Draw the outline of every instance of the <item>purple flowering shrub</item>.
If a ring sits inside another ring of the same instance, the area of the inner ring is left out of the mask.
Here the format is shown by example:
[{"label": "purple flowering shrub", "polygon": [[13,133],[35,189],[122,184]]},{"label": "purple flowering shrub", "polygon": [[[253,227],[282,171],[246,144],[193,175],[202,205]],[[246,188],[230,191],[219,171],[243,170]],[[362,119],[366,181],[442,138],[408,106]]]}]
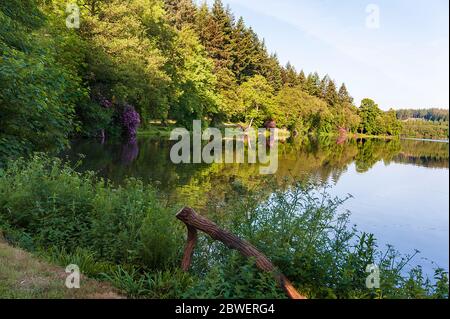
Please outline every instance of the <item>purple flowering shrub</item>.
[{"label": "purple flowering shrub", "polygon": [[127,104],[124,108],[122,115],[121,122],[125,134],[130,137],[135,137],[137,134],[137,130],[141,122],[139,113],[137,112],[133,106]]}]

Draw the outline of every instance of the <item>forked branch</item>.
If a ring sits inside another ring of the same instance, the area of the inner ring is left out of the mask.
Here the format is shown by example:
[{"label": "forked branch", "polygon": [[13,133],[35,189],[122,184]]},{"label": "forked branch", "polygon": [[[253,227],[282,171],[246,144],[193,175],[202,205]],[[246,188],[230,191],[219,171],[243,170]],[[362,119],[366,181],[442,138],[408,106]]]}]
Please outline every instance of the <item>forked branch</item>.
[{"label": "forked branch", "polygon": [[207,234],[212,238],[221,242],[231,249],[235,249],[245,256],[255,258],[256,265],[260,270],[273,273],[278,283],[283,289],[289,298],[294,299],[306,299],[306,297],[300,294],[286,277],[281,273],[278,270],[266,256],[255,248],[253,245],[231,233],[218,227],[217,225],[208,219],[198,214],[191,208],[186,207],[177,213],[176,217],[187,225],[188,237],[182,262],[182,269],[187,272],[190,266],[193,252],[197,239],[197,229]]}]

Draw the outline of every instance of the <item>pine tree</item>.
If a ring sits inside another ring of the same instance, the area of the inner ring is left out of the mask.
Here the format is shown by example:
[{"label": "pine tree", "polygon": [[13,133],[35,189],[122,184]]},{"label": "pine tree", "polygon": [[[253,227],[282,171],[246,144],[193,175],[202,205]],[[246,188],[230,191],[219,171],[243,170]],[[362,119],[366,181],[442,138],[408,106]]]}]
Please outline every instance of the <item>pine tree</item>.
[{"label": "pine tree", "polygon": [[231,55],[232,49],[231,40],[232,42],[233,22],[233,18],[230,12],[229,8],[225,9],[221,0],[215,0],[212,9],[212,16],[215,23],[213,30],[214,34],[213,34],[215,41],[212,47],[212,55],[213,57],[221,68],[227,68],[231,69],[232,65]]},{"label": "pine tree", "polygon": [[287,85],[291,87],[296,86],[300,84],[299,81],[298,75],[294,67],[289,61],[283,69],[282,68],[282,73],[283,85]]},{"label": "pine tree", "polygon": [[326,98],[327,90],[330,80],[329,76],[327,75],[325,75],[320,82],[319,87],[318,97],[325,99]]},{"label": "pine tree", "polygon": [[281,74],[281,68],[276,54],[269,54],[263,40],[262,42],[252,28],[245,27],[244,21],[240,17],[233,31],[232,47],[233,49],[233,70],[239,83],[246,81],[247,79],[256,75],[263,75],[273,87],[277,90],[281,87],[282,83]]},{"label": "pine tree", "polygon": [[280,65],[278,58],[276,54],[271,54],[267,59],[264,65],[264,68],[262,74],[266,78],[268,82],[274,89],[276,91],[280,90],[282,86],[282,73]]},{"label": "pine tree", "polygon": [[264,62],[268,59],[268,55],[266,47],[265,42],[264,40],[261,41],[255,31],[251,28],[249,30],[252,40],[252,47],[251,51],[252,59],[252,64],[255,70],[256,74],[260,75],[264,73]]},{"label": "pine tree", "polygon": [[303,70],[301,70],[298,76],[298,80],[299,84],[302,88],[304,88],[306,84],[306,78],[305,74]]},{"label": "pine tree", "polygon": [[255,68],[252,54],[254,46],[253,42],[253,38],[251,32],[245,25],[244,19],[241,17],[237,22],[233,31],[232,38],[232,69],[235,76],[239,84],[245,81],[249,77],[255,75]]},{"label": "pine tree", "polygon": [[[217,49],[223,41],[223,37],[218,25],[211,13],[206,2],[204,2],[200,7],[197,13],[195,27],[201,43],[206,49],[210,57],[216,60],[217,56]],[[213,61],[216,63],[218,61]]]},{"label": "pine tree", "polygon": [[313,73],[310,73],[307,78],[306,83],[306,90],[310,95],[318,97],[320,96],[320,78],[317,72]]},{"label": "pine tree", "polygon": [[[233,73],[233,58],[232,54],[233,50],[233,30],[234,20],[229,10],[225,8],[220,0],[216,0],[211,11],[205,2],[198,8],[196,17],[195,28],[201,44],[204,46],[208,55],[214,61],[214,73],[217,78],[217,92],[219,93],[221,101],[218,112],[213,117],[213,122],[218,122],[225,118],[229,118],[233,116],[233,111],[236,107],[237,101],[237,96],[235,92],[237,86],[235,73]],[[245,59],[245,52],[243,56]]]},{"label": "pine tree", "polygon": [[351,104],[353,103],[353,99],[349,94],[347,89],[345,83],[343,83],[340,88],[338,94],[338,100],[340,104],[344,104],[347,103]]},{"label": "pine tree", "polygon": [[325,93],[325,99],[330,106],[334,106],[337,104],[338,100],[338,94],[335,83],[333,80],[329,79],[329,81],[328,81]]},{"label": "pine tree", "polygon": [[234,19],[233,15],[229,6],[225,8],[221,0],[215,0],[212,9],[212,14],[214,18],[218,23],[227,40],[230,40],[232,35],[233,27],[234,23]]}]

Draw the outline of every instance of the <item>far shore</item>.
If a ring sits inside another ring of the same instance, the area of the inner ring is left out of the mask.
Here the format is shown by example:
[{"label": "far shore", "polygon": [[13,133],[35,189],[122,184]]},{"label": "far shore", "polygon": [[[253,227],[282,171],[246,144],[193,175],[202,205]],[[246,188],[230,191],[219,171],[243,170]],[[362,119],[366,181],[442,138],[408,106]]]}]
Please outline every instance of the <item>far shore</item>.
[{"label": "far shore", "polygon": [[[170,137],[170,133],[176,126],[176,121],[169,121],[166,126],[162,125],[160,121],[151,121],[149,127],[140,129],[138,132],[138,136],[145,137]],[[390,140],[397,139],[408,140],[425,141],[445,143],[449,143],[449,139],[431,138],[423,138],[402,136],[376,135],[349,132],[346,135],[347,138],[362,139],[379,139]],[[334,132],[330,133],[323,133],[319,135],[325,136],[337,137],[341,136],[339,132]],[[283,136],[293,135],[284,128],[279,128]],[[223,123],[222,126],[227,127],[236,126],[236,123]],[[301,135],[301,134],[295,137],[305,137],[309,135]]]},{"label": "far shore", "polygon": [[435,139],[419,138],[405,137],[401,137],[401,139],[406,140],[424,141],[432,142],[449,143],[449,141],[448,139],[444,140],[445,139]]}]

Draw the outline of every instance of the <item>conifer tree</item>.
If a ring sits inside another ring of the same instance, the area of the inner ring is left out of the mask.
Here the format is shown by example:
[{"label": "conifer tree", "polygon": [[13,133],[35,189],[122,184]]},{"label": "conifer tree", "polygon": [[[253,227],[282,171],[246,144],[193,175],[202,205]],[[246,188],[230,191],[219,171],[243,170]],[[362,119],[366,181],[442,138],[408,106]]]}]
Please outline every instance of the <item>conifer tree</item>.
[{"label": "conifer tree", "polygon": [[298,79],[299,85],[303,88],[305,87],[306,83],[306,78],[305,74],[303,70],[302,69],[298,75]]},{"label": "conifer tree", "polygon": [[217,0],[214,4],[212,13],[209,9],[206,3],[203,3],[198,10],[195,23],[196,29],[200,42],[205,48],[210,58],[212,58],[214,62],[214,71],[218,79],[219,89],[224,89],[231,86],[235,80],[234,75],[232,71],[231,44],[232,22],[228,12],[225,10],[221,1]]},{"label": "conifer tree", "polygon": [[289,62],[288,62],[285,67],[282,70],[283,85],[287,85],[291,87],[296,86],[300,84],[299,81],[298,75],[296,71],[294,66]]},{"label": "conifer tree", "polygon": [[271,54],[266,60],[264,64],[264,69],[262,70],[262,74],[267,80],[269,84],[273,87],[275,91],[278,91],[282,86],[282,73],[280,65],[278,58],[276,54]]},{"label": "conifer tree", "polygon": [[328,81],[325,93],[325,99],[330,106],[334,106],[337,104],[338,100],[338,94],[335,83],[333,80],[329,79],[329,81]]},{"label": "conifer tree", "polygon": [[343,83],[340,88],[338,94],[338,100],[340,104],[348,103],[351,104],[353,103],[353,99],[349,94],[347,89],[345,83]]},{"label": "conifer tree", "polygon": [[212,9],[212,15],[214,22],[213,34],[212,35],[214,40],[212,47],[211,46],[213,58],[217,60],[218,65],[223,68],[227,68],[231,69],[232,65],[231,54],[232,46],[231,46],[233,27],[233,18],[228,8],[225,9],[221,0],[215,0]]},{"label": "conifer tree", "polygon": [[327,89],[330,81],[330,79],[328,75],[325,75],[320,82],[319,87],[318,97],[325,99],[327,93]]},{"label": "conifer tree", "polygon": [[218,49],[223,42],[223,35],[220,30],[219,26],[214,18],[211,13],[206,2],[204,2],[200,7],[197,13],[196,18],[196,30],[199,37],[201,43],[206,49],[209,55],[216,61],[213,61],[217,64],[217,60],[219,56]]},{"label": "conifer tree", "polygon": [[254,59],[252,55],[254,46],[253,41],[252,35],[249,30],[245,25],[244,19],[240,17],[237,22],[233,31],[232,38],[232,69],[235,76],[239,84],[246,80],[249,77],[253,76],[255,72]]},{"label": "conifer tree", "polygon": [[306,83],[306,90],[310,95],[318,97],[320,96],[320,78],[317,72],[313,73],[310,73],[307,78]]}]

